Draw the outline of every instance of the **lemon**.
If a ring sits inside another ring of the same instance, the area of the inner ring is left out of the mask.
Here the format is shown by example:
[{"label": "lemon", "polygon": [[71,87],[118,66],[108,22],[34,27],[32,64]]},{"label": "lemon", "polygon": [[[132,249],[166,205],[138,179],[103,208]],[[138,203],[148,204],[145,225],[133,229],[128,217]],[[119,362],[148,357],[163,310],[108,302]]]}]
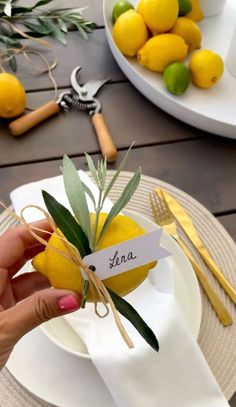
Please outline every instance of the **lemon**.
[{"label": "lemon", "polygon": [[144,4],[146,0],[140,0],[137,7],[137,12],[141,14],[142,16],[143,14],[143,10]]},{"label": "lemon", "polygon": [[113,22],[115,22],[120,15],[125,12],[129,10],[130,9],[134,9],[133,5],[129,2],[125,0],[123,0],[116,3],[115,4],[113,8],[112,17]]},{"label": "lemon", "polygon": [[177,19],[179,10],[178,0],[144,0],[138,7],[139,12],[143,15],[144,20],[149,29],[151,30],[154,35],[158,34],[163,33],[170,30],[175,23]]},{"label": "lemon", "polygon": [[148,38],[148,31],[142,16],[134,10],[129,10],[119,16],[114,25],[113,30],[113,38],[117,46],[123,55],[132,57],[136,55],[138,51],[144,44]]},{"label": "lemon", "polygon": [[196,22],[197,22],[201,21],[204,17],[201,7],[199,3],[199,0],[191,0],[192,4],[192,11],[188,14],[185,16],[188,18]]},{"label": "lemon", "polygon": [[192,11],[192,4],[191,0],[178,0],[179,6],[179,16],[184,16]]},{"label": "lemon", "polygon": [[188,52],[191,52],[197,49],[201,48],[201,44],[202,36],[201,31],[197,24],[193,21],[185,17],[179,17],[173,28],[172,28],[170,32],[178,35],[182,37],[188,46]]},{"label": "lemon", "polygon": [[[35,269],[48,277],[53,287],[58,288],[62,288],[74,290],[80,293],[82,292],[83,280],[78,267],[70,262],[59,254],[48,248],[44,251],[37,255],[33,260],[33,265]],[[109,246],[117,244],[126,240],[134,238],[145,233],[145,231],[133,220],[127,216],[117,215],[109,225],[100,242],[98,250],[104,249]],[[147,276],[150,269],[157,263],[153,262],[107,279],[103,280],[104,285],[114,291],[119,295],[124,296],[141,284]],[[50,245],[64,252],[66,250],[62,241],[54,234],[49,239]],[[98,232],[99,234],[107,216],[107,214],[101,213],[99,219]],[[92,296],[90,289],[88,292],[88,300],[92,301]],[[91,221],[94,222],[94,216],[92,215]]]},{"label": "lemon", "polygon": [[202,50],[193,54],[190,60],[189,65],[189,70],[190,68],[193,83],[199,87],[204,88],[209,88],[215,85],[219,81],[223,74],[224,68],[224,64],[222,58],[217,54],[209,50]]},{"label": "lemon", "polygon": [[139,50],[138,55],[138,62],[151,70],[158,72],[163,72],[166,67],[173,62],[182,62],[186,57],[188,48],[184,40],[179,36],[175,34],[162,34],[155,36],[147,41],[143,47]]},{"label": "lemon", "polygon": [[191,81],[191,77],[189,69],[182,63],[173,63],[168,66],[164,71],[163,78],[165,84],[169,92],[175,95],[179,95],[184,93],[187,89],[189,86]]},{"label": "lemon", "polygon": [[26,100],[26,96],[25,91],[23,86],[20,82],[14,75],[6,73],[0,73],[0,117],[5,118],[11,118],[20,115],[25,110]]}]

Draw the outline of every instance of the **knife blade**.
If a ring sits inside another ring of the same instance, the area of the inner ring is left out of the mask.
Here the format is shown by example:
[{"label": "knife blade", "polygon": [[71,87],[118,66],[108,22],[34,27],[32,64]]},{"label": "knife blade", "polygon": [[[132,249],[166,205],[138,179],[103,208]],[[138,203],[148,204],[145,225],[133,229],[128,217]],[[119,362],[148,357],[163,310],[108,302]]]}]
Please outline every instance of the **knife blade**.
[{"label": "knife blade", "polygon": [[229,297],[236,306],[236,291],[225,277],[221,271],[216,264],[214,260],[205,246],[200,237],[190,217],[186,211],[177,200],[165,190],[161,189],[161,190],[170,210],[175,218],[182,228],[189,239],[193,245],[197,250],[201,256],[204,261]]}]

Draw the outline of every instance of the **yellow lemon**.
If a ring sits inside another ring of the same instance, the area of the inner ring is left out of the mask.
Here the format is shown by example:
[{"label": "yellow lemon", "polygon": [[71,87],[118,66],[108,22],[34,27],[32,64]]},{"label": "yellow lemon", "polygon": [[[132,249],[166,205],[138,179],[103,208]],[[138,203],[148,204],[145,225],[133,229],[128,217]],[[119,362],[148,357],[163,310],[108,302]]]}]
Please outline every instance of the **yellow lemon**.
[{"label": "yellow lemon", "polygon": [[168,33],[155,36],[147,41],[143,47],[139,50],[138,55],[138,62],[151,70],[158,72],[163,72],[166,67],[170,64],[174,62],[182,62],[186,58],[187,54],[188,47],[184,40],[179,36],[175,34]]},{"label": "yellow lemon", "polygon": [[188,14],[184,17],[186,17],[196,22],[197,22],[201,21],[204,17],[201,7],[199,3],[199,0],[191,0],[192,2],[192,11]]},{"label": "yellow lemon", "polygon": [[155,36],[157,34],[163,33],[170,30],[175,23],[177,19],[179,10],[178,0],[144,0],[139,6],[138,10],[143,16],[145,23]]},{"label": "yellow lemon", "polygon": [[[53,287],[58,288],[62,288],[74,290],[80,293],[82,292],[83,280],[79,268],[63,257],[48,247],[42,252],[35,257],[32,263],[35,269],[48,277]],[[98,250],[108,247],[144,234],[145,232],[136,222],[127,216],[117,215],[109,225],[100,242]],[[141,284],[147,276],[150,269],[154,267],[157,262],[153,262],[137,268],[136,268],[110,278],[103,280],[104,285],[111,289],[119,295],[124,296]],[[66,248],[63,242],[54,234],[53,234],[49,240],[50,245],[65,253]],[[98,232],[99,234],[108,214],[102,213],[99,219]],[[88,292],[88,300],[92,301],[92,294],[90,290]],[[94,221],[94,217],[92,214],[91,218],[92,224]]]},{"label": "yellow lemon", "polygon": [[178,18],[175,24],[172,28],[170,32],[180,36],[181,37],[182,37],[188,46],[188,52],[191,52],[197,49],[201,48],[201,44],[202,36],[201,31],[197,24],[193,21],[189,19],[184,17],[179,17],[181,18]]},{"label": "yellow lemon", "polygon": [[14,75],[6,73],[0,73],[0,117],[5,118],[11,118],[20,115],[25,110],[26,100],[26,95],[23,86],[20,82]]},{"label": "yellow lemon", "polygon": [[138,4],[137,8],[137,12],[141,14],[142,16],[143,14],[143,10],[144,4],[146,0],[140,0],[140,2]]},{"label": "yellow lemon", "polygon": [[215,85],[219,81],[223,74],[224,68],[224,64],[222,58],[217,54],[209,50],[203,50],[195,53],[192,56],[189,63],[189,68],[191,72],[192,82],[199,87],[204,88],[209,88]]},{"label": "yellow lemon", "polygon": [[113,38],[117,46],[123,55],[131,57],[135,56],[140,48],[144,45],[148,38],[148,31],[142,16],[134,10],[131,9],[120,15],[116,21],[113,28]]}]

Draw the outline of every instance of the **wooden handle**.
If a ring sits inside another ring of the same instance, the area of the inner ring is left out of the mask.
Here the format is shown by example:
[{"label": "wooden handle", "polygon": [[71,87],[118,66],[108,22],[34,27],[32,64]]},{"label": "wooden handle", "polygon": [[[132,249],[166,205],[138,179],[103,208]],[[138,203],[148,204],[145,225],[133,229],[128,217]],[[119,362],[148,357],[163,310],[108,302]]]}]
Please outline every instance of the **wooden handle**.
[{"label": "wooden handle", "polygon": [[60,106],[54,101],[50,101],[44,105],[28,114],[23,116],[18,119],[17,119],[10,123],[9,128],[10,131],[13,136],[20,136],[43,121],[59,112],[60,108]]},{"label": "wooden handle", "polygon": [[109,132],[107,128],[102,114],[98,113],[95,113],[92,117],[92,122],[96,132],[101,150],[102,153],[104,157],[106,157],[108,162],[113,162],[116,160],[117,152],[116,148]]}]

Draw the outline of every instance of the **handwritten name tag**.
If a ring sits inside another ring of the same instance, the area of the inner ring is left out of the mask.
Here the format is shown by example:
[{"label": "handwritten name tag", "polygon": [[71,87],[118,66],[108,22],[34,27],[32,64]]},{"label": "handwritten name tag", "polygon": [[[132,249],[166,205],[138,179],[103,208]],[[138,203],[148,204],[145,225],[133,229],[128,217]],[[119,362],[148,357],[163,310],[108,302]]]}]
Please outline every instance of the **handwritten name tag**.
[{"label": "handwritten name tag", "polygon": [[[94,266],[96,273],[101,280],[108,278],[132,269],[146,264],[150,262],[159,260],[170,255],[168,251],[161,247],[159,243],[162,232],[162,229],[152,232],[107,248],[84,257],[83,259],[87,266]],[[87,278],[84,272],[84,278]]]}]

